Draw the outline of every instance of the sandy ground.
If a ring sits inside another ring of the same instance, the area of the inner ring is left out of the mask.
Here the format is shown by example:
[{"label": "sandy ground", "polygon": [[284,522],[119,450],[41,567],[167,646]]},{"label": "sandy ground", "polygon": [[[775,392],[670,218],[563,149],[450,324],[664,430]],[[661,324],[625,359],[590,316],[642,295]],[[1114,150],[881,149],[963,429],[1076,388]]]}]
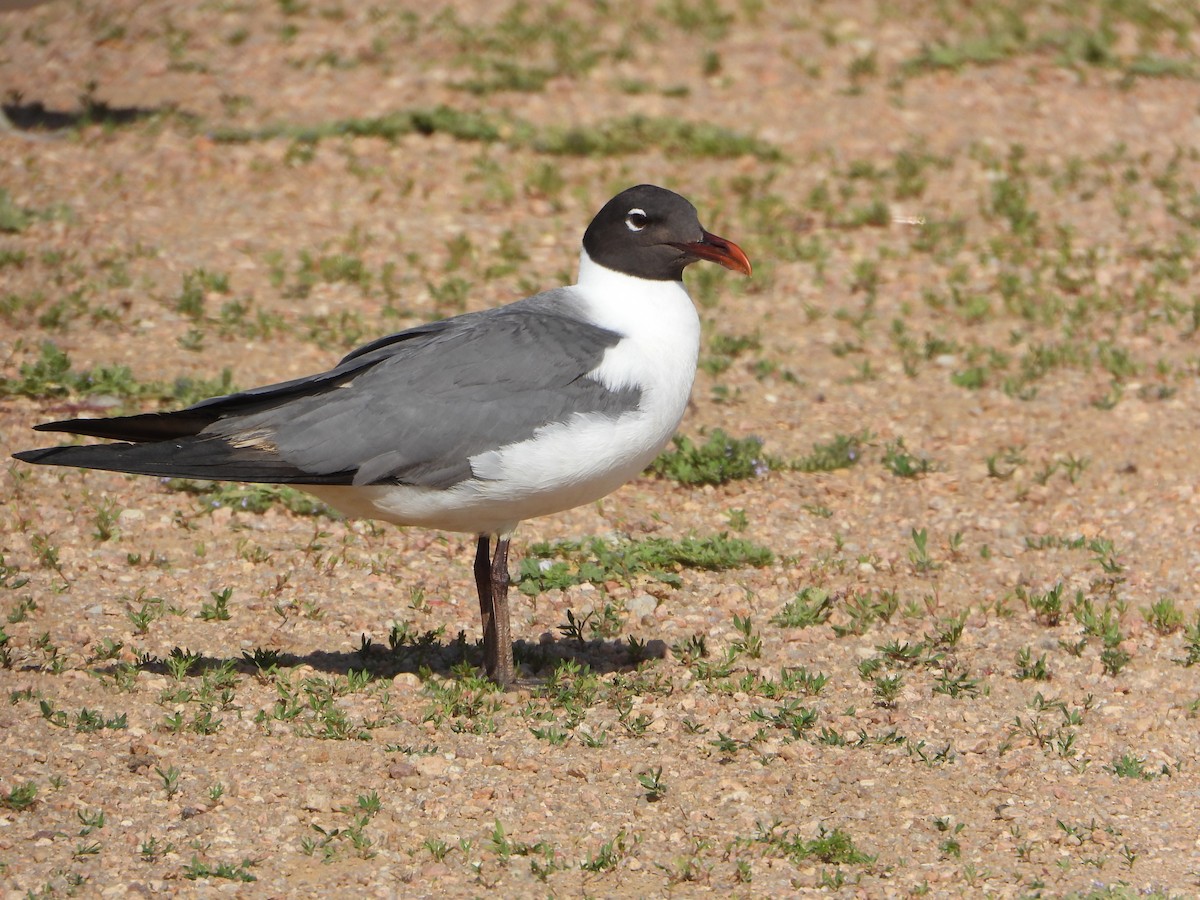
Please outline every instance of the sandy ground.
[{"label": "sandy ground", "polygon": [[[146,478],[11,465],[1,477],[0,882],[6,897],[237,893],[247,896],[791,896],[1194,896],[1200,886],[1200,664],[1197,461],[1198,31],[1186,4],[1094,21],[1012,4],[1012,18],[982,10],[949,20],[923,4],[806,3],[782,13],[752,2],[522,6],[181,3],[79,2],[0,12],[0,91],[18,132],[0,134],[0,451],[39,446],[32,424],[69,415],[158,407],[177,377],[230,380],[242,388],[321,370],[358,341],[463,309],[485,308],[570,279],[589,215],[618,188],[650,180],[687,194],[710,229],[740,242],[757,266],[751,281],[716,271],[688,273],[705,325],[705,351],[684,433],[761,437],[773,458],[796,461],[839,436],[859,436],[854,466],[829,472],[787,468],[713,488],[646,476],[598,504],[523,525],[513,567],[536,541],[736,536],[772,550],[771,565],[714,572],[682,569],[678,588],[642,575],[513,598],[524,676],[515,691],[493,694],[457,661],[478,662],[471,537],[406,531],[196,496]],[[654,131],[617,153],[549,153],[562,128],[595,129],[628,117],[719,126],[760,144],[666,142]],[[293,140],[294,129],[442,108],[477,114],[496,128],[487,142],[444,123],[399,135]],[[68,355],[72,373],[125,365],[137,383],[167,386],[140,396],[33,368],[48,340]],[[996,49],[990,65],[914,66],[936,48]],[[830,612],[808,628],[779,623],[797,596]],[[563,633],[568,614],[588,621],[581,641]],[[176,647],[200,656],[186,673],[169,658]]]}]

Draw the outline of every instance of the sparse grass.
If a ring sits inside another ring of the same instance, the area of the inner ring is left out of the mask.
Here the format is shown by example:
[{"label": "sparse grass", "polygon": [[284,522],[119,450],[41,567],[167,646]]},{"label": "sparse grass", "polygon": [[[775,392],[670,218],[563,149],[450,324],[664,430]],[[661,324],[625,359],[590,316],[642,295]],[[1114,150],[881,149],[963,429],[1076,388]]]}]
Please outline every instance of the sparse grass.
[{"label": "sparse grass", "polygon": [[842,637],[865,634],[876,622],[888,622],[899,608],[899,598],[895,592],[888,591],[853,593],[847,596],[843,610],[848,618],[846,622],[831,625],[835,636]]},{"label": "sparse grass", "polygon": [[1023,588],[1018,591],[1018,596],[1025,600],[1029,608],[1040,623],[1048,627],[1053,627],[1058,625],[1065,611],[1063,600],[1064,585],[1060,581],[1052,588],[1043,593],[1026,593]]},{"label": "sparse grass", "polygon": [[455,669],[457,678],[444,682],[427,677],[424,689],[430,700],[423,719],[438,725],[450,721],[453,730],[473,734],[487,734],[495,731],[497,727],[495,716],[500,709],[496,685],[465,665]]},{"label": "sparse grass", "polygon": [[56,709],[52,701],[40,700],[39,705],[42,716],[49,724],[66,729],[71,728],[77,733],[94,733],[103,729],[122,730],[127,728],[127,713],[115,714],[107,718],[101,712],[84,707],[72,718],[66,711]]},{"label": "sparse grass", "polygon": [[278,124],[255,129],[220,127],[211,131],[214,140],[225,143],[241,143],[286,138],[305,146],[336,137],[371,137],[395,140],[410,134],[447,134],[461,141],[499,143],[553,155],[609,157],[637,153],[655,148],[678,157],[704,157],[723,158],[753,156],[771,163],[785,158],[781,150],[767,142],[715,124],[634,114],[585,126],[540,128],[512,115],[491,117],[482,113],[461,111],[445,105],[426,109],[401,110],[381,117],[337,120],[309,126]]},{"label": "sparse grass", "polygon": [[663,453],[650,465],[649,472],[687,485],[724,484],[731,481],[760,477],[779,464],[763,452],[761,439],[756,437],[732,438],[719,428],[711,433],[704,444],[698,445],[685,436],[677,435],[674,439],[675,449]]},{"label": "sparse grass", "polygon": [[168,766],[168,768],[155,767],[155,771],[161,782],[168,799],[173,798],[180,789],[179,780],[182,774],[181,770],[174,766]]},{"label": "sparse grass", "polygon": [[190,863],[185,866],[182,873],[184,878],[191,881],[213,878],[226,879],[236,882],[249,883],[257,881],[257,877],[249,870],[256,862],[248,858],[244,858],[237,864],[222,862],[214,864],[193,857]]},{"label": "sparse grass", "polygon": [[0,189],[0,233],[19,233],[25,230],[33,220],[32,212],[18,205],[12,198],[10,192],[6,189]]},{"label": "sparse grass", "polygon": [[911,533],[912,547],[908,552],[908,556],[915,572],[919,574],[927,574],[939,569],[942,565],[934,560],[928,545],[928,534],[927,529],[920,529],[912,528]]},{"label": "sparse grass", "polygon": [[0,807],[17,812],[27,810],[33,807],[36,802],[38,793],[37,785],[31,781],[13,787],[6,793],[0,793]]},{"label": "sparse grass", "polygon": [[181,681],[190,675],[192,671],[202,660],[201,654],[175,646],[165,660],[165,665],[170,675],[177,681]]},{"label": "sparse grass", "polygon": [[630,835],[622,828],[613,839],[601,844],[594,855],[589,852],[586,858],[579,863],[580,869],[586,872],[595,873],[605,872],[614,868],[622,861],[639,842],[639,837]]},{"label": "sparse grass", "polygon": [[322,140],[340,136],[373,137],[394,140],[409,134],[448,134],[460,140],[492,142],[500,139],[500,128],[486,117],[479,114],[460,111],[447,106],[440,106],[430,109],[415,109],[372,118],[338,120],[310,126],[279,124],[253,129],[231,128],[218,128],[211,131],[214,141],[229,143],[243,143],[284,138],[303,144],[312,144]]},{"label": "sparse grass", "polygon": [[793,835],[790,830],[781,830],[782,822],[777,820],[769,825],[759,824],[759,832],[754,838],[754,842],[765,846],[772,855],[782,856],[797,864],[810,860],[832,865],[872,865],[877,858],[859,850],[850,834],[838,828],[828,829],[823,825],[819,826],[817,837],[805,840],[801,835]]},{"label": "sparse grass", "polygon": [[109,498],[104,498],[95,506],[95,530],[92,534],[98,542],[107,542],[119,534],[115,526],[119,516],[114,502]]},{"label": "sparse grass", "polygon": [[181,291],[174,299],[172,305],[176,311],[194,321],[202,319],[205,315],[205,304],[209,294],[228,294],[230,289],[227,274],[212,272],[203,268],[197,268],[183,274]]},{"label": "sparse grass", "polygon": [[[307,250],[300,250],[294,278],[288,285],[285,291],[286,296],[293,299],[306,299],[317,284],[332,284],[343,283],[357,286],[364,295],[369,294],[372,283],[372,274],[361,257],[350,253],[337,253],[315,256]],[[310,339],[315,339],[315,335],[325,323],[318,317],[305,317],[309,328]],[[361,323],[355,323],[359,326],[339,343],[356,342],[362,335]]]},{"label": "sparse grass", "polygon": [[1200,613],[1198,613],[1193,623],[1184,628],[1185,657],[1175,659],[1175,662],[1185,667],[1189,667],[1200,664]]},{"label": "sparse grass", "polygon": [[637,152],[653,147],[673,156],[686,158],[691,157],[730,158],[752,156],[767,162],[780,161],[785,157],[781,150],[767,142],[711,123],[695,122],[668,117],[633,115],[589,126],[562,129],[550,128],[531,138],[529,145],[539,152],[578,156],[614,156]]},{"label": "sparse grass", "polygon": [[557,629],[567,639],[576,641],[580,646],[586,645],[589,633],[592,639],[603,640],[616,637],[621,631],[622,619],[616,607],[610,602],[606,602],[602,608],[590,610],[580,618],[576,617],[573,610],[566,610],[567,622]]},{"label": "sparse grass", "polygon": [[[147,634],[150,624],[163,616],[167,610],[165,602],[162,598],[153,597],[147,598],[140,594],[135,598],[122,598],[126,605],[126,615],[134,629],[135,634]],[[134,609],[135,603],[139,605]]]},{"label": "sparse grass", "polygon": [[811,672],[801,665],[800,667],[784,669],[781,673],[781,685],[786,690],[796,690],[807,696],[816,696],[824,689],[829,682],[828,676],[820,672]]},{"label": "sparse grass", "polygon": [[735,614],[733,618],[733,624],[740,637],[732,641],[730,645],[731,649],[740,655],[744,655],[752,659],[757,659],[762,656],[763,648],[763,642],[761,636],[754,630],[752,620],[750,616],[741,617]]},{"label": "sparse grass", "polygon": [[1100,652],[1100,658],[1104,674],[1115,678],[1133,658],[1132,654],[1117,646],[1107,646]]},{"label": "sparse grass", "polygon": [[232,588],[227,587],[219,591],[211,591],[212,603],[204,602],[197,617],[205,621],[228,621],[231,617],[228,604],[233,592]]},{"label": "sparse grass", "polygon": [[533,544],[520,565],[519,585],[522,591],[530,595],[583,583],[603,584],[611,580],[629,584],[641,575],[674,586],[682,584],[680,569],[699,569],[713,571],[769,565],[774,557],[770,550],[746,540],[722,534],[708,539],[688,538],[677,541],[661,538],[611,543],[598,538],[583,542],[564,541],[553,544]]},{"label": "sparse grass", "polygon": [[904,478],[915,478],[933,471],[937,467],[930,459],[910,453],[905,446],[903,438],[898,438],[893,442],[889,442],[885,447],[883,461],[883,465],[896,476]]},{"label": "sparse grass", "polygon": [[814,444],[812,452],[808,455],[789,463],[788,467],[800,472],[827,472],[852,467],[861,460],[862,446],[870,440],[870,434],[864,431],[856,435],[837,435],[830,442]]},{"label": "sparse grass", "polygon": [[828,591],[810,585],[797,593],[794,598],[785,605],[782,610],[771,619],[771,623],[781,627],[804,628],[825,623],[830,617],[833,606],[833,600]]},{"label": "sparse grass", "polygon": [[[19,599],[6,616],[6,621],[10,624],[15,624],[25,621],[30,613],[38,609],[38,603],[31,597],[25,597]],[[19,577],[8,581],[7,579],[17,571],[15,567],[4,567],[3,576],[4,580],[0,585],[14,590],[22,587],[29,582],[27,577]]]},{"label": "sparse grass", "polygon": [[1117,777],[1148,781],[1156,777],[1154,773],[1146,769],[1144,759],[1128,752],[1119,757],[1115,758],[1111,765],[1104,767]]},{"label": "sparse grass", "polygon": [[[919,54],[905,63],[904,69],[909,75],[932,70],[995,65],[1019,56],[1042,57],[1046,63],[1073,69],[1113,69],[1123,73],[1126,85],[1139,77],[1195,78],[1196,62],[1192,55],[1165,55],[1158,50],[1170,40],[1176,53],[1180,51],[1179,38],[1195,25],[1194,17],[1186,9],[1107,0],[1098,4],[1062,3],[1043,11],[1017,4],[988,4],[964,9],[941,39],[926,43]],[[1124,31],[1136,35],[1135,49],[1119,48],[1117,36]]]},{"label": "sparse grass", "polygon": [[952,649],[956,647],[962,637],[969,614],[968,610],[957,615],[948,617],[938,620],[935,624],[935,631],[931,634],[927,634],[926,638],[934,647],[942,649]]},{"label": "sparse grass", "polygon": [[1123,639],[1120,629],[1119,612],[1116,606],[1107,602],[1102,609],[1097,609],[1091,598],[1079,594],[1071,612],[1087,636],[1099,638],[1105,648],[1115,648]]},{"label": "sparse grass", "polygon": [[1168,597],[1163,597],[1141,611],[1147,624],[1155,631],[1161,635],[1166,636],[1182,629],[1184,621],[1184,613],[1177,605],[1175,599]]},{"label": "sparse grass", "polygon": [[1044,653],[1034,661],[1031,648],[1026,647],[1017,652],[1017,671],[1015,677],[1019,680],[1026,680],[1045,681],[1051,678]]},{"label": "sparse grass", "polygon": [[[1163,898],[1182,865],[1102,805],[1045,829],[1003,798],[953,807],[980,761],[999,755],[1008,781],[1064,775],[1082,788],[1156,797],[1168,831],[1188,782],[1159,765],[1183,757],[1200,702],[1187,680],[1200,664],[1200,628],[1182,559],[1189,493],[1179,412],[1195,398],[1200,210],[1196,149],[1141,142],[1056,146],[1036,117],[1021,121],[1023,147],[984,127],[972,143],[938,141],[926,109],[903,146],[814,147],[789,140],[796,122],[720,112],[777,75],[751,48],[780,46],[790,79],[837,103],[910,105],[918,82],[934,77],[962,99],[986,82],[990,102],[1010,100],[1014,76],[1039,104],[1075,81],[1106,115],[1148,90],[1170,114],[1174,92],[1132,81],[1197,78],[1194,10],[1146,2],[986,3],[879,12],[880,33],[928,40],[909,66],[831,7],[791,19],[756,0],[674,0],[630,7],[512,3],[476,16],[438,8],[404,14],[283,0],[260,21],[227,8],[217,50],[286,48],[288,66],[307,78],[368,67],[386,83],[408,76],[399,48],[439,47],[434,76],[451,105],[360,119],[361,104],[239,134],[276,143],[234,153],[264,185],[313,180],[319,229],[301,217],[285,251],[250,232],[288,212],[281,193],[206,249],[203,229],[163,237],[156,258],[95,243],[137,241],[146,223],[115,218],[89,186],[42,184],[54,155],[17,153],[18,184],[0,196],[0,330],[13,335],[0,387],[19,424],[111,404],[139,411],[195,395],[135,375],[147,340],[290,372],[292,349],[327,358],[380,330],[482,306],[570,279],[576,217],[609,188],[671,170],[714,230],[743,242],[757,269],[745,283],[712,266],[689,269],[688,287],[708,321],[688,439],[662,456],[630,507],[637,538],[552,545],[520,562],[527,597],[513,600],[521,682],[502,695],[477,676],[468,564],[439,562],[459,542],[314,520],[295,546],[296,516],[324,516],[316,500],[289,488],[169,483],[89,479],[105,493],[82,494],[78,478],[9,474],[4,501],[0,651],[12,721],[61,751],[0,774],[0,807],[22,834],[42,832],[44,889],[0,858],[0,874],[32,897],[100,891],[103,867],[125,852],[150,880],[208,879],[202,889],[239,890],[240,873],[278,882],[279,861],[205,843],[203,832],[240,815],[252,788],[165,746],[215,753],[231,739],[314,752],[333,763],[384,752],[397,780],[352,787],[344,807],[312,811],[279,793],[301,865],[326,885],[379,863],[511,894],[590,892],[1005,894]],[[181,839],[75,778],[71,746],[124,752],[129,743],[159,745],[133,787],[200,835]],[[915,818],[914,841],[863,830],[858,816],[899,778],[911,798],[949,784],[949,801]],[[562,766],[539,786],[571,859],[517,818],[506,767]],[[177,75],[222,58],[178,20],[153,38]],[[728,527],[708,548],[724,575],[685,576],[696,550],[642,539]],[[371,824],[391,796],[402,824],[415,779],[426,825],[398,841]],[[599,115],[557,126],[541,112],[577,92],[605,92]],[[390,165],[424,146],[460,166],[462,182],[440,196],[436,165]],[[150,123],[144,138],[177,128],[219,166],[232,151],[178,119]],[[220,100],[231,123],[268,124],[248,84]],[[1122,731],[1165,704],[1180,721],[1146,745]],[[450,808],[422,764],[446,760],[464,805]],[[752,838],[726,826],[769,794],[768,823]],[[130,369],[94,367],[104,341],[128,342]],[[649,589],[666,620],[635,620],[625,605]],[[88,211],[80,223],[37,206],[60,194]],[[6,43],[50,46],[45,15]],[[769,791],[803,772],[832,791]],[[146,189],[118,171],[95,185],[107,193]],[[745,536],[767,543],[777,561],[758,572]],[[648,66],[662,43],[677,44],[677,71]],[[236,509],[229,537],[196,510]],[[587,512],[623,529],[621,498]],[[1144,695],[1167,666],[1178,675],[1175,693]],[[356,596],[385,618],[371,623],[339,600]],[[595,797],[602,803],[585,830],[568,827]],[[408,573],[394,549],[438,563]],[[134,819],[135,842],[110,839],[122,819]],[[93,24],[95,48],[128,40]],[[245,628],[266,614],[280,640]],[[997,64],[993,79],[954,72]],[[103,156],[106,134],[83,141]]]},{"label": "sparse grass", "polygon": [[264,484],[243,484],[203,481],[190,479],[172,478],[163,483],[168,490],[195,495],[201,499],[202,509],[210,512],[215,509],[226,508],[252,513],[261,514],[274,507],[281,507],[296,515],[314,517],[338,518],[338,514],[307,492],[286,485]]},{"label": "sparse grass", "polygon": [[278,650],[257,647],[252,651],[243,651],[243,660],[253,666],[260,676],[267,676],[272,674],[272,670],[277,671],[280,664],[280,654]]},{"label": "sparse grass", "polygon": [[645,789],[645,798],[651,802],[656,802],[662,799],[667,793],[667,785],[662,779],[662,767],[654,767],[637,776],[638,783]]},{"label": "sparse grass", "polygon": [[37,398],[63,397],[69,395],[111,395],[123,400],[155,399],[175,405],[187,405],[201,399],[230,393],[235,390],[230,369],[224,370],[220,378],[212,381],[181,378],[171,385],[158,382],[142,382],[137,380],[130,369],[124,366],[98,366],[90,370],[75,371],[67,354],[50,341],[41,344],[41,352],[37,360],[19,365],[19,378],[0,378],[0,396],[9,395]]},{"label": "sparse grass", "polygon": [[964,698],[972,699],[981,695],[981,679],[969,677],[965,672],[956,672],[946,669],[939,674],[932,689],[933,693],[942,694],[954,699]]},{"label": "sparse grass", "polygon": [[881,675],[873,679],[872,693],[875,705],[886,708],[895,708],[904,685],[903,675],[898,674],[885,676]]},{"label": "sparse grass", "polygon": [[735,360],[747,351],[761,349],[761,340],[758,335],[738,335],[716,334],[708,342],[708,354],[699,360],[698,368],[713,377],[728,370]]},{"label": "sparse grass", "polygon": [[787,700],[773,712],[762,709],[752,710],[749,720],[768,723],[778,729],[783,729],[790,733],[792,738],[799,739],[815,726],[818,719],[818,714],[816,710],[803,707],[795,700]]}]

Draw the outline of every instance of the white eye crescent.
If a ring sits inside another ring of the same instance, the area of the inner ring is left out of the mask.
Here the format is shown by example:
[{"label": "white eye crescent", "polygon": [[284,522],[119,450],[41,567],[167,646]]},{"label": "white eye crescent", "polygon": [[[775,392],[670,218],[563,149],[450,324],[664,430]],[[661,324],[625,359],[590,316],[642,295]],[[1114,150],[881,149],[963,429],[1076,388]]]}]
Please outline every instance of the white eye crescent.
[{"label": "white eye crescent", "polygon": [[635,232],[639,232],[645,228],[649,220],[644,210],[637,208],[633,208],[627,212],[625,223],[628,229]]}]

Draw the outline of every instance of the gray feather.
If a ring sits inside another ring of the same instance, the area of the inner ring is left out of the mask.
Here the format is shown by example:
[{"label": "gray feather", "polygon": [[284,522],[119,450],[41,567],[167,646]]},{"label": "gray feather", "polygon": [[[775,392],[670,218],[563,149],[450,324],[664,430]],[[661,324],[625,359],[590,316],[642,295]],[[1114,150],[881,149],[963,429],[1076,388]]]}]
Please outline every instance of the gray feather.
[{"label": "gray feather", "polygon": [[[288,466],[320,476],[353,471],[353,484],[398,483],[445,488],[471,477],[470,456],[530,438],[538,428],[584,413],[614,416],[637,407],[641,393],[636,387],[613,391],[587,376],[622,336],[582,320],[571,306],[573,291],[561,288],[490,312],[469,314],[390,336],[351,354],[331,372],[313,379],[312,391],[296,390],[297,383],[290,383],[286,401],[275,405],[265,391],[260,408],[219,418],[201,432],[241,446],[267,448]],[[331,377],[343,369],[350,371],[346,377]]]}]

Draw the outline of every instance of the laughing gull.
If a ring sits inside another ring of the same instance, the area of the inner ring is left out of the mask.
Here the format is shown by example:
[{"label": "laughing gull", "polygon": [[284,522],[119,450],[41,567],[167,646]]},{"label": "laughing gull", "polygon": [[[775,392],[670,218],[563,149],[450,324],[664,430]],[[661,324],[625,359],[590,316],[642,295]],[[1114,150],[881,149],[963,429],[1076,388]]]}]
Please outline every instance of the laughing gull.
[{"label": "laughing gull", "polygon": [[752,265],[739,246],[702,229],[694,205],[674,192],[641,184],[620,193],[601,208],[584,234],[578,281],[498,308],[469,313],[392,334],[357,349],[325,373],[202,401],[184,410],[101,419],[75,419],[38,425],[34,429],[112,439],[123,443],[56,447],[15,453],[24,462],[211,480],[290,484],[302,488],[349,516],[478,535],[474,572],[482,616],[485,673],[502,686],[514,677],[507,598],[509,542],[518,522],[597,501],[641,473],[672,438],[688,403],[697,363],[700,323],[681,278],[686,265],[706,259],[749,276]]}]

